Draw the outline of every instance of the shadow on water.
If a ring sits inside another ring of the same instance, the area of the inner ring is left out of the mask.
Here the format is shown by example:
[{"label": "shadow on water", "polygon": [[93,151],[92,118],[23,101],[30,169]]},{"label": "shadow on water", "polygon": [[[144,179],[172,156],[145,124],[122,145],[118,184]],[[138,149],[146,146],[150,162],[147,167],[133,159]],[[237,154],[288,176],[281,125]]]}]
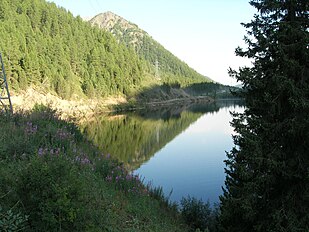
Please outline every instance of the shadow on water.
[{"label": "shadow on water", "polygon": [[134,170],[140,167],[143,163],[147,161],[158,151],[171,141],[205,113],[217,112],[220,108],[236,104],[232,101],[219,101],[211,104],[190,104],[179,106],[162,107],[154,109],[146,109],[134,112],[130,112],[122,114],[98,115],[82,125],[81,126],[83,133],[101,149],[103,153],[110,153],[112,157],[117,159],[125,164],[130,170]]}]

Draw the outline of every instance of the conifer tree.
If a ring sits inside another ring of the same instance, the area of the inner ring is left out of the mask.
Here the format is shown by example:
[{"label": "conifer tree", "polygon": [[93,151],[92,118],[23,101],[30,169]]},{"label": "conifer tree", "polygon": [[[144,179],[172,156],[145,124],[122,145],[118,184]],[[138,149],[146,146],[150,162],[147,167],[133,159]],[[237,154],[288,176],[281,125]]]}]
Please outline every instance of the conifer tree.
[{"label": "conifer tree", "polygon": [[[69,99],[73,97],[101,97],[113,94],[121,94],[129,92],[140,84],[144,70],[144,66],[137,54],[132,49],[128,49],[124,44],[118,43],[110,33],[90,26],[79,17],[74,18],[72,14],[68,12],[63,8],[57,8],[55,4],[44,0],[2,0],[0,10],[0,34],[3,35],[0,40],[0,48],[7,66],[7,78],[14,91],[25,90],[30,87],[58,94],[61,97]],[[120,70],[125,69],[127,73],[119,72],[117,79],[113,78],[115,69]]]},{"label": "conifer tree", "polygon": [[308,24],[309,0],[254,0],[249,3],[256,8],[258,12],[250,23],[243,24],[249,35],[244,39],[248,45],[247,49],[236,49],[237,55],[252,59],[253,66],[240,68],[238,72],[231,69],[230,74],[243,83],[244,90],[241,94],[245,99],[247,108],[243,114],[234,114],[233,125],[237,134],[234,138],[235,147],[228,154],[226,173],[227,174],[224,193],[221,197],[221,231],[249,232],[254,231],[284,231],[288,232],[309,231],[309,50],[309,35]]}]

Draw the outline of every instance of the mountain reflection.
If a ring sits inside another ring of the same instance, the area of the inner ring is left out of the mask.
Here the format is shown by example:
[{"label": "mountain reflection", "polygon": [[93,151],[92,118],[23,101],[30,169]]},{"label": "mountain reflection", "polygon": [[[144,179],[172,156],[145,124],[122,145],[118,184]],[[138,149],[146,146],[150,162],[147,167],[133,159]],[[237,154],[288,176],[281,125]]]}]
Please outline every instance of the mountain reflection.
[{"label": "mountain reflection", "polygon": [[131,112],[126,114],[101,115],[93,118],[89,121],[81,126],[83,133],[97,146],[106,154],[109,153],[113,157],[124,163],[130,170],[134,170],[140,167],[140,165],[149,160],[155,153],[161,149],[205,113],[218,111],[222,104],[218,103],[212,104],[199,104],[168,107],[164,107],[157,109],[147,109],[135,112]]}]

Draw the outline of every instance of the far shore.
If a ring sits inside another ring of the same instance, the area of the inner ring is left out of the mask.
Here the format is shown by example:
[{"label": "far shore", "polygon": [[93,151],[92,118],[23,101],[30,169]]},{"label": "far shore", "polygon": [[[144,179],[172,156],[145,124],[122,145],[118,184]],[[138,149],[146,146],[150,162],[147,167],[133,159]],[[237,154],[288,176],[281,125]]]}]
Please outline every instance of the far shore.
[{"label": "far shore", "polygon": [[194,103],[210,103],[214,102],[214,99],[208,96],[194,96],[164,100],[159,100],[157,99],[153,101],[143,102],[133,102],[135,103],[128,102],[126,98],[122,96],[116,96],[99,99],[78,99],[66,100],[62,99],[57,96],[50,93],[43,93],[30,88],[29,89],[18,94],[12,94],[11,98],[14,111],[24,111],[31,110],[36,104],[47,106],[56,111],[60,118],[77,121],[81,120],[97,114],[131,110],[136,110],[151,107],[151,108]]}]

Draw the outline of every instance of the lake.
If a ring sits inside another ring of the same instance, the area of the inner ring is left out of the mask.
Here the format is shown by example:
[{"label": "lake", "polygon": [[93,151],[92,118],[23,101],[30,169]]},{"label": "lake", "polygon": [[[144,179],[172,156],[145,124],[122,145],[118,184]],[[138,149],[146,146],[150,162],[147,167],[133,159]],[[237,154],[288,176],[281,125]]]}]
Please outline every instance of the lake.
[{"label": "lake", "polygon": [[225,151],[229,151],[233,146],[232,136],[233,132],[230,122],[232,118],[229,111],[243,112],[244,107],[239,101],[219,101],[212,104],[203,104],[187,105],[137,111],[124,114],[102,115],[91,120],[81,127],[86,136],[105,153],[109,153],[113,157],[124,163],[128,169],[142,177],[145,183],[151,182],[153,186],[161,186],[167,196],[171,193],[170,200],[178,202],[184,197],[189,195],[205,201],[209,200],[211,204],[219,201],[219,196],[222,192],[222,186],[224,185],[225,175],[224,171],[226,155]]}]

